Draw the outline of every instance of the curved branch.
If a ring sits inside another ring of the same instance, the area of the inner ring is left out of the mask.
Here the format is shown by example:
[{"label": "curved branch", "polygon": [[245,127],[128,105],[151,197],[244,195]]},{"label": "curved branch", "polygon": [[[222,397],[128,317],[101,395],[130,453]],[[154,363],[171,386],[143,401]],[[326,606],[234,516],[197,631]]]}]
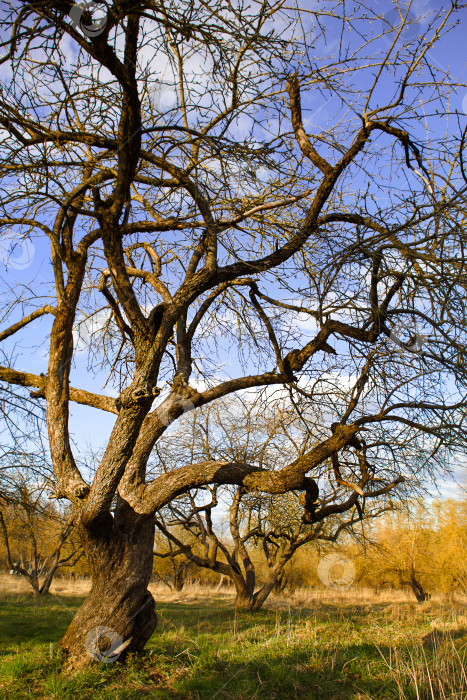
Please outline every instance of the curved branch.
[{"label": "curved branch", "polygon": [[38,309],[11,326],[0,333],[0,342],[13,335],[18,331],[36,319],[42,316],[47,314],[51,314],[56,315],[57,311],[56,307],[50,305],[46,305],[39,309]]}]

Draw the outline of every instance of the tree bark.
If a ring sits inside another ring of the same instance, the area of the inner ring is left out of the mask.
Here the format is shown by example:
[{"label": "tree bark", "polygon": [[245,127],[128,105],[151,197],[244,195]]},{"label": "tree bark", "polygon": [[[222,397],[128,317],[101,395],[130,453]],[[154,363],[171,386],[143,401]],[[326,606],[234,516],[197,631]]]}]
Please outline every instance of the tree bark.
[{"label": "tree bark", "polygon": [[255,600],[254,595],[249,593],[246,589],[240,592],[236,586],[237,593],[235,602],[235,606],[236,610],[240,610],[245,611],[252,612],[256,610],[255,605]]},{"label": "tree bark", "polygon": [[288,580],[286,575],[283,569],[278,573],[274,586],[273,591],[274,589],[274,593],[279,594],[283,593],[288,583]]},{"label": "tree bark", "polygon": [[403,585],[409,585],[416,598],[419,603],[425,602],[431,598],[430,594],[426,593],[423,588],[422,584],[416,578],[414,569],[412,564],[410,575],[410,579],[406,581],[402,581]]},{"label": "tree bark", "polygon": [[425,602],[428,598],[428,594],[424,591],[422,586],[419,581],[416,580],[415,576],[411,576],[410,586],[416,598],[418,603]]},{"label": "tree bark", "polygon": [[253,611],[255,603],[254,588],[254,580],[245,580],[241,574],[239,575],[234,572],[234,574],[231,578],[233,581],[235,586],[236,592],[235,608],[238,610]]},{"label": "tree bark", "polygon": [[61,646],[68,655],[68,669],[78,668],[94,660],[105,662],[122,661],[128,653],[142,651],[157,625],[154,599],[147,588],[152,574],[154,530],[154,518],[138,516],[127,504],[120,499],[114,517],[110,515],[90,528],[80,523],[78,527],[91,574],[92,586],[90,592],[61,640]]},{"label": "tree bark", "polygon": [[237,577],[233,578],[237,593],[235,605],[237,610],[243,610],[251,612],[255,612],[259,611],[264,603],[267,599],[274,588],[277,581],[277,572],[273,572],[268,577],[265,583],[258,591],[254,592],[254,583],[249,585]]},{"label": "tree bark", "polygon": [[183,588],[186,581],[187,563],[185,562],[175,567],[174,580],[174,587],[177,592],[180,592]]}]

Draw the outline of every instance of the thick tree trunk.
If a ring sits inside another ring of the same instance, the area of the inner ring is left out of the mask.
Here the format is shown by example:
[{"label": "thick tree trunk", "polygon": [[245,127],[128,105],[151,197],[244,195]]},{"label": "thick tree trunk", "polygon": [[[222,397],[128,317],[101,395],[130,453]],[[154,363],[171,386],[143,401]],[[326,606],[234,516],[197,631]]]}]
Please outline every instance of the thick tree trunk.
[{"label": "thick tree trunk", "polygon": [[274,587],[275,583],[268,580],[259,591],[255,594],[254,599],[254,605],[252,609],[254,611],[258,611],[262,606],[272,591]]},{"label": "thick tree trunk", "polygon": [[254,581],[249,580],[247,581],[240,575],[233,575],[232,579],[234,583],[236,591],[236,595],[235,606],[237,610],[253,611],[255,602],[254,589]]},{"label": "thick tree trunk", "polygon": [[33,573],[34,574],[29,574],[27,577],[33,589],[34,593],[35,594],[39,594],[41,593],[40,589],[39,582],[37,575]]},{"label": "thick tree trunk", "polygon": [[125,504],[120,502],[114,518],[109,515],[90,530],[80,524],[79,532],[91,572],[92,589],[60,642],[68,657],[68,668],[77,668],[93,660],[108,663],[124,659],[129,652],[141,652],[156,627],[155,601],[147,588],[151,577],[153,560],[154,522],[152,518],[143,518],[137,515]]},{"label": "thick tree trunk", "polygon": [[428,595],[423,589],[422,585],[416,580],[414,576],[410,580],[410,585],[414,594],[416,598],[418,603],[424,602],[429,599]]},{"label": "thick tree trunk", "polygon": [[48,595],[49,593],[51,584],[57,570],[59,568],[57,563],[55,561],[47,572],[43,583],[39,591],[41,595]]},{"label": "thick tree trunk", "polygon": [[425,592],[423,588],[421,583],[417,580],[414,572],[413,567],[410,576],[410,580],[406,581],[403,581],[404,584],[410,586],[417,600],[417,602],[422,603],[431,598],[431,595]]},{"label": "thick tree trunk", "polygon": [[237,587],[237,593],[236,597],[235,606],[237,610],[250,611],[254,611],[255,602],[254,595],[245,590],[246,591],[239,591]]},{"label": "thick tree trunk", "polygon": [[283,593],[288,583],[288,580],[283,569],[278,573],[274,586],[274,593],[279,594]]},{"label": "thick tree trunk", "polygon": [[254,612],[260,610],[262,606],[276,585],[278,577],[283,567],[276,566],[270,571],[267,579],[263,586],[255,593],[254,591],[255,585],[255,577],[250,570],[245,578],[238,575],[234,571],[231,577],[234,583],[236,590],[236,598],[235,605],[236,609]]}]

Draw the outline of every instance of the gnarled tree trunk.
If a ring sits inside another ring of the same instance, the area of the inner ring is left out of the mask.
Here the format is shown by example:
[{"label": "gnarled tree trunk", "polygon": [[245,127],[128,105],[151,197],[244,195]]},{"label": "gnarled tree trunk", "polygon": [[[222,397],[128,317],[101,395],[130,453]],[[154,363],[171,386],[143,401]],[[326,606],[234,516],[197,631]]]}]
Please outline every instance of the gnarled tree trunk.
[{"label": "gnarled tree trunk", "polygon": [[422,603],[431,598],[431,595],[425,592],[421,583],[417,579],[415,573],[414,565],[412,563],[410,571],[410,579],[408,580],[402,581],[403,585],[409,585],[417,600],[417,602]]},{"label": "gnarled tree trunk", "polygon": [[184,562],[179,565],[175,565],[174,578],[174,589],[178,592],[182,591],[186,581],[187,575],[187,562]]},{"label": "gnarled tree trunk", "polygon": [[152,573],[154,531],[154,521],[152,517],[140,517],[121,501],[114,516],[108,515],[90,530],[80,523],[80,532],[91,573],[92,589],[61,640],[61,645],[68,655],[69,668],[78,668],[94,659],[107,663],[123,659],[130,652],[138,652],[143,649],[157,625],[154,600],[147,588]]},{"label": "gnarled tree trunk", "polygon": [[229,574],[234,584],[236,592],[235,606],[237,610],[241,610],[250,611],[254,609],[254,605],[255,599],[254,595],[255,583],[255,571],[248,557],[242,559],[245,569],[245,575],[241,570],[236,561],[231,560],[229,568],[231,570]]},{"label": "gnarled tree trunk", "polygon": [[282,566],[278,565],[271,570],[263,586],[255,592],[255,574],[243,577],[244,576],[233,575],[232,579],[235,585],[237,595],[236,596],[235,606],[237,610],[243,610],[251,612],[255,612],[259,611],[275,587],[279,576],[282,570]]},{"label": "gnarled tree trunk", "polygon": [[274,593],[279,594],[283,593],[285,589],[288,584],[288,579],[286,575],[284,570],[281,570],[278,575],[276,581],[274,585]]},{"label": "gnarled tree trunk", "polygon": [[253,611],[255,602],[254,592],[252,588],[246,585],[244,581],[242,582],[235,577],[234,579],[234,583],[236,591],[235,608],[238,610]]}]

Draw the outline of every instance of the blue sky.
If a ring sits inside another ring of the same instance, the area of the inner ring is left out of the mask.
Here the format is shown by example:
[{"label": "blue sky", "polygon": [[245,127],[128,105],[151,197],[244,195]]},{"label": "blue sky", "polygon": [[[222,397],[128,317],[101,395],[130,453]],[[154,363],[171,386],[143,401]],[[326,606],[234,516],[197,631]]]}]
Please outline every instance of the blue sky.
[{"label": "blue sky", "polygon": [[[7,286],[11,287],[22,286],[29,302],[33,307],[36,290],[49,285],[51,277],[47,246],[41,239],[33,238],[31,242],[22,245],[11,251],[7,240],[0,247],[0,270]],[[19,338],[5,344],[7,354],[13,353],[17,358],[16,367],[36,373],[46,372],[47,349],[45,340],[51,321],[48,317],[34,323]],[[87,444],[91,444],[96,448],[105,444],[114,422],[114,416],[87,407],[71,405],[71,427],[78,445],[84,450]],[[460,14],[461,23],[437,44],[429,53],[429,60],[432,65],[444,71],[449,69],[462,83],[466,78],[465,25],[466,9]],[[343,110],[336,97],[324,99],[317,91],[309,91],[303,98],[304,117],[311,130],[320,127],[326,128]],[[103,375],[95,375],[87,370],[86,340],[78,341],[72,375],[72,384],[89,390],[116,395],[116,391],[109,387],[102,391]],[[461,86],[453,96],[450,110],[453,114],[451,121],[453,131],[457,128],[456,110],[464,126],[467,110],[467,90]],[[438,9],[441,4],[423,1],[412,4],[412,11],[415,19],[421,20],[413,29],[414,34],[424,32],[430,20],[422,17],[433,8]],[[322,38],[316,41],[315,51],[330,54],[336,50],[338,36],[330,23],[325,43]],[[223,373],[236,376],[242,371],[238,361],[226,345],[222,359],[224,364]],[[375,13],[379,8],[387,17],[394,5],[390,2],[371,3]],[[247,120],[237,123],[238,137],[242,138],[249,125]],[[375,97],[386,97],[385,91],[391,84],[390,76],[382,82],[380,92]],[[450,481],[443,486],[443,494],[452,495],[455,488]],[[312,2],[301,6],[319,10],[325,6],[322,2]],[[438,120],[440,129],[444,128],[444,115],[431,119]],[[275,130],[274,117],[272,117],[266,130]],[[351,43],[355,48],[360,40],[357,33]],[[368,83],[371,73],[369,69],[362,84]],[[304,331],[311,333],[313,328],[304,326]],[[440,6],[449,7],[451,3],[447,2]],[[16,319],[14,315],[9,319],[9,323]],[[37,338],[45,339],[37,345]],[[74,50],[70,45],[69,50],[71,56]],[[5,73],[3,80],[8,80],[9,76]],[[361,185],[357,181],[356,190]]]}]

